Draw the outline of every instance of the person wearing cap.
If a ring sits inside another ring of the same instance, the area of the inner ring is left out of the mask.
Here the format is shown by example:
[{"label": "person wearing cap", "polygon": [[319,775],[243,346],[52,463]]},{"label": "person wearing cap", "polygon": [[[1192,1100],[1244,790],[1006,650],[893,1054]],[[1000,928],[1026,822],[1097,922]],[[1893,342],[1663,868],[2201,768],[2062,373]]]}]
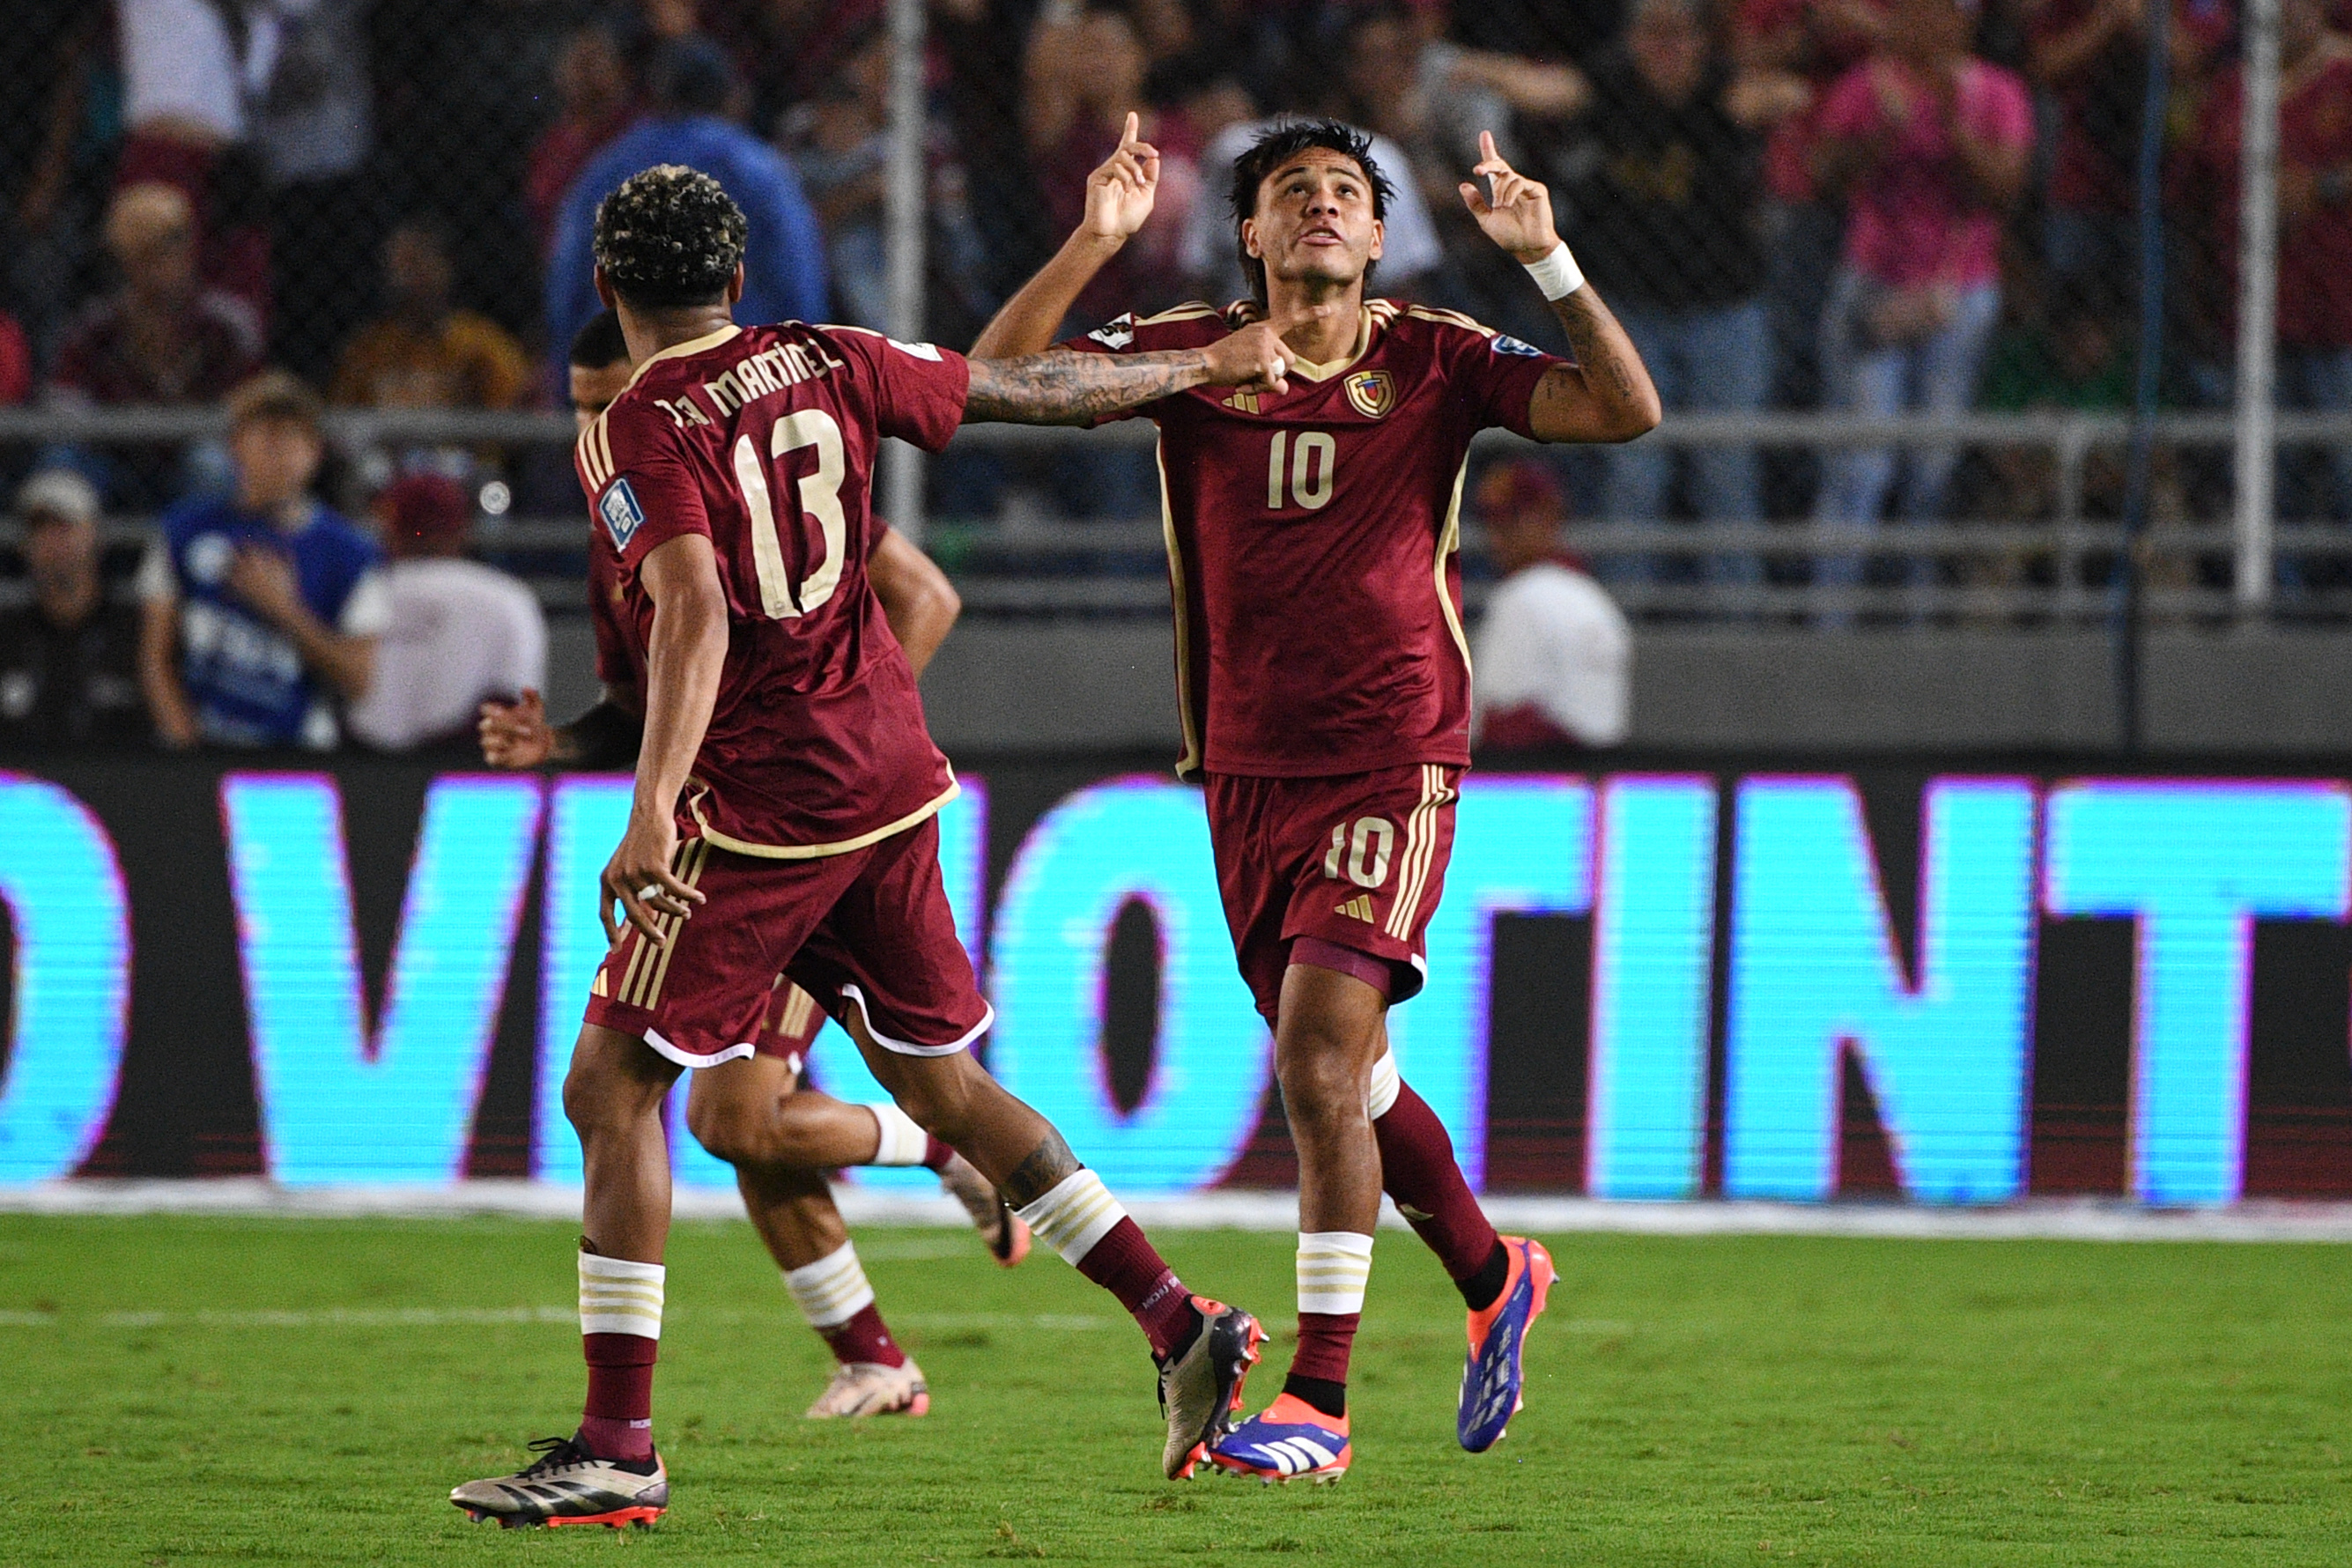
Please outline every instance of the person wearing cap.
[{"label": "person wearing cap", "polygon": [[175,749],[203,742],[226,746],[332,748],[341,739],[336,707],[361,699],[370,686],[377,642],[390,622],[391,605],[376,544],[365,532],[310,496],[324,451],[318,396],[290,374],[269,371],[237,388],[228,402],[235,489],[229,496],[194,498],[168,510],[141,573],[142,679],[162,741]]},{"label": "person wearing cap", "polygon": [[[599,152],[581,171],[560,207],[546,278],[547,342],[560,352],[602,307],[594,290],[592,238],[596,205],[630,175],[661,163],[685,164],[714,177],[750,221],[743,294],[734,311],[738,321],[763,323],[785,320],[824,321],[830,313],[824,237],[790,158],[739,123],[747,96],[726,53],[706,37],[691,35],[662,43],[647,69],[650,113]],[[560,362],[550,366],[550,389],[563,388],[569,368]]]},{"label": "person wearing cap", "polygon": [[16,510],[24,530],[23,552],[32,592],[31,602],[0,611],[0,744],[11,748],[136,746],[151,734],[138,679],[139,621],[133,606],[109,601],[100,569],[98,493],[88,480],[71,469],[49,468],[33,475],[16,494]]},{"label": "person wearing cap", "polygon": [[547,629],[538,600],[524,584],[504,573],[464,558],[473,521],[471,501],[462,487],[440,474],[415,473],[396,480],[377,498],[375,510],[390,563],[383,574],[392,605],[390,622],[378,646],[373,681],[366,694],[347,710],[348,725],[356,740],[382,751],[402,751],[435,742],[472,737],[478,705],[486,700],[510,701],[545,683]]},{"label": "person wearing cap", "polygon": [[1528,750],[1566,747],[1604,748],[1622,743],[1629,731],[1632,640],[1627,620],[1607,593],[1561,542],[1568,511],[1563,491],[1549,469],[1538,460],[1519,459],[1490,468],[1474,492],[1474,512],[1485,525],[1488,552],[1503,579],[1489,597],[1474,647],[1474,742],[1488,750]]}]

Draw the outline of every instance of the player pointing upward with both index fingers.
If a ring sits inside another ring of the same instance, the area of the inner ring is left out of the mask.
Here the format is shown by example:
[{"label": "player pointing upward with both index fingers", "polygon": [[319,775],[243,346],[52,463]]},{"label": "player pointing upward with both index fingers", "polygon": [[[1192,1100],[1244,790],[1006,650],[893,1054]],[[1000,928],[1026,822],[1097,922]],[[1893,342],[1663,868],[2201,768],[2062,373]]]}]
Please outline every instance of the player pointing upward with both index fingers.
[{"label": "player pointing upward with both index fingers", "polygon": [[[1460,774],[1469,762],[1470,674],[1454,552],[1469,442],[1488,425],[1546,441],[1625,441],[1657,425],[1660,402],[1633,345],[1557,237],[1546,187],[1510,170],[1487,135],[1463,198],[1487,236],[1522,262],[1553,306],[1577,357],[1564,362],[1454,313],[1367,298],[1391,188],[1360,131],[1329,121],[1279,125],[1236,161],[1231,192],[1237,243],[1255,298],[1223,310],[1193,303],[1140,321],[1126,316],[1066,347],[1112,355],[1213,344],[1261,316],[1296,356],[1285,391],[1189,391],[1140,406],[1157,424],[1174,607],[1184,776],[1202,778],[1221,889],[1243,973],[1275,1033],[1276,1071],[1301,1168],[1297,1352],[1281,1398],[1210,1448],[1213,1461],[1238,1474],[1336,1479],[1352,1460],[1344,1389],[1383,1186],[1456,1280],[1470,1311],[1458,1437],[1473,1452],[1496,1442],[1520,1400],[1520,1343],[1553,1276],[1540,1246],[1496,1235],[1466,1185],[1442,1122],[1400,1079],[1386,1045],[1385,1009],[1422,988],[1424,931],[1444,879]],[[1043,350],[1082,288],[1150,213],[1159,163],[1130,119],[1121,146],[1089,179],[1086,219],[1052,261],[999,313],[972,351],[987,356]]]}]

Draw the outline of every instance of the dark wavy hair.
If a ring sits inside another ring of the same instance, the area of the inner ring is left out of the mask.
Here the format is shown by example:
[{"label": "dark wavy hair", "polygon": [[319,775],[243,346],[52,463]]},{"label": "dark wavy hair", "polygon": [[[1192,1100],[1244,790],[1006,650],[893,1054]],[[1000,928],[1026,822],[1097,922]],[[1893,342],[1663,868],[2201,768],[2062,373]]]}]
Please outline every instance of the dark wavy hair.
[{"label": "dark wavy hair", "polygon": [[570,366],[589,370],[603,370],[628,360],[628,350],[616,313],[605,308],[589,319],[575,334],[570,345],[568,362]]},{"label": "dark wavy hair", "polygon": [[[1234,163],[1229,199],[1241,268],[1255,298],[1262,303],[1267,299],[1264,262],[1249,255],[1241,235],[1241,223],[1255,216],[1259,190],[1265,179],[1306,151],[1320,149],[1340,153],[1357,163],[1370,186],[1373,216],[1383,222],[1396,188],[1371,156],[1371,134],[1334,118],[1282,121],[1259,136]],[[1369,288],[1375,264],[1367,263],[1364,280]]]},{"label": "dark wavy hair", "polygon": [[681,165],[662,163],[633,175],[600,202],[594,217],[593,255],[617,295],[632,308],[650,310],[721,303],[745,250],[749,225],[743,213],[712,176]]}]

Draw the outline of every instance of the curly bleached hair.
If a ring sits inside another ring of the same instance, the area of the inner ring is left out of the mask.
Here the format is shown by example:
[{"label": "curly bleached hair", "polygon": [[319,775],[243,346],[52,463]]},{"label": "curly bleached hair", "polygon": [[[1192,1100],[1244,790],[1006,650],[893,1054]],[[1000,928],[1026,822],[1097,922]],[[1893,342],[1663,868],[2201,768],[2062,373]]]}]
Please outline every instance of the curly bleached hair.
[{"label": "curly bleached hair", "polygon": [[660,164],[634,174],[598,204],[593,228],[593,258],[620,299],[633,308],[649,310],[723,302],[730,283],[744,255],[749,226],[743,213],[712,176],[679,164]]}]

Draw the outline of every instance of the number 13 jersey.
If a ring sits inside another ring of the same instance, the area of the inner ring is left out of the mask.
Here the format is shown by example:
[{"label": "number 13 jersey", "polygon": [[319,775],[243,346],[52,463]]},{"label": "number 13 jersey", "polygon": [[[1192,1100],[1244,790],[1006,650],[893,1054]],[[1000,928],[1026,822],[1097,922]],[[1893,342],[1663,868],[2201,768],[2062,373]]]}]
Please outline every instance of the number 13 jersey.
[{"label": "number 13 jersey", "polygon": [[720,331],[652,355],[575,447],[575,466],[595,522],[618,552],[619,610],[649,646],[655,609],[639,575],[646,553],[680,534],[699,533],[710,539],[729,616],[729,646],[714,710],[680,807],[719,847],[754,856],[800,859],[849,851],[922,822],[955,795],[953,774],[929,736],[913,673],[870,586],[866,563],[879,524],[870,507],[872,473],[881,436],[896,436],[931,451],[943,447],[959,426],[969,385],[962,356],[855,329],[788,322]]},{"label": "number 13 jersey", "polygon": [[[1164,523],[1177,624],[1177,677],[1184,749],[1178,772],[1276,777],[1335,776],[1416,763],[1468,764],[1471,666],[1463,627],[1458,556],[1459,509],[1469,445],[1480,429],[1497,425],[1528,436],[1531,395],[1556,358],[1453,312],[1369,300],[1351,352],[1334,364],[1294,363],[1286,395],[1199,388],[1136,409],[1159,426]],[[1140,321],[1125,316],[1065,347],[1113,353],[1198,348],[1224,336],[1250,308],[1191,304]]]}]

